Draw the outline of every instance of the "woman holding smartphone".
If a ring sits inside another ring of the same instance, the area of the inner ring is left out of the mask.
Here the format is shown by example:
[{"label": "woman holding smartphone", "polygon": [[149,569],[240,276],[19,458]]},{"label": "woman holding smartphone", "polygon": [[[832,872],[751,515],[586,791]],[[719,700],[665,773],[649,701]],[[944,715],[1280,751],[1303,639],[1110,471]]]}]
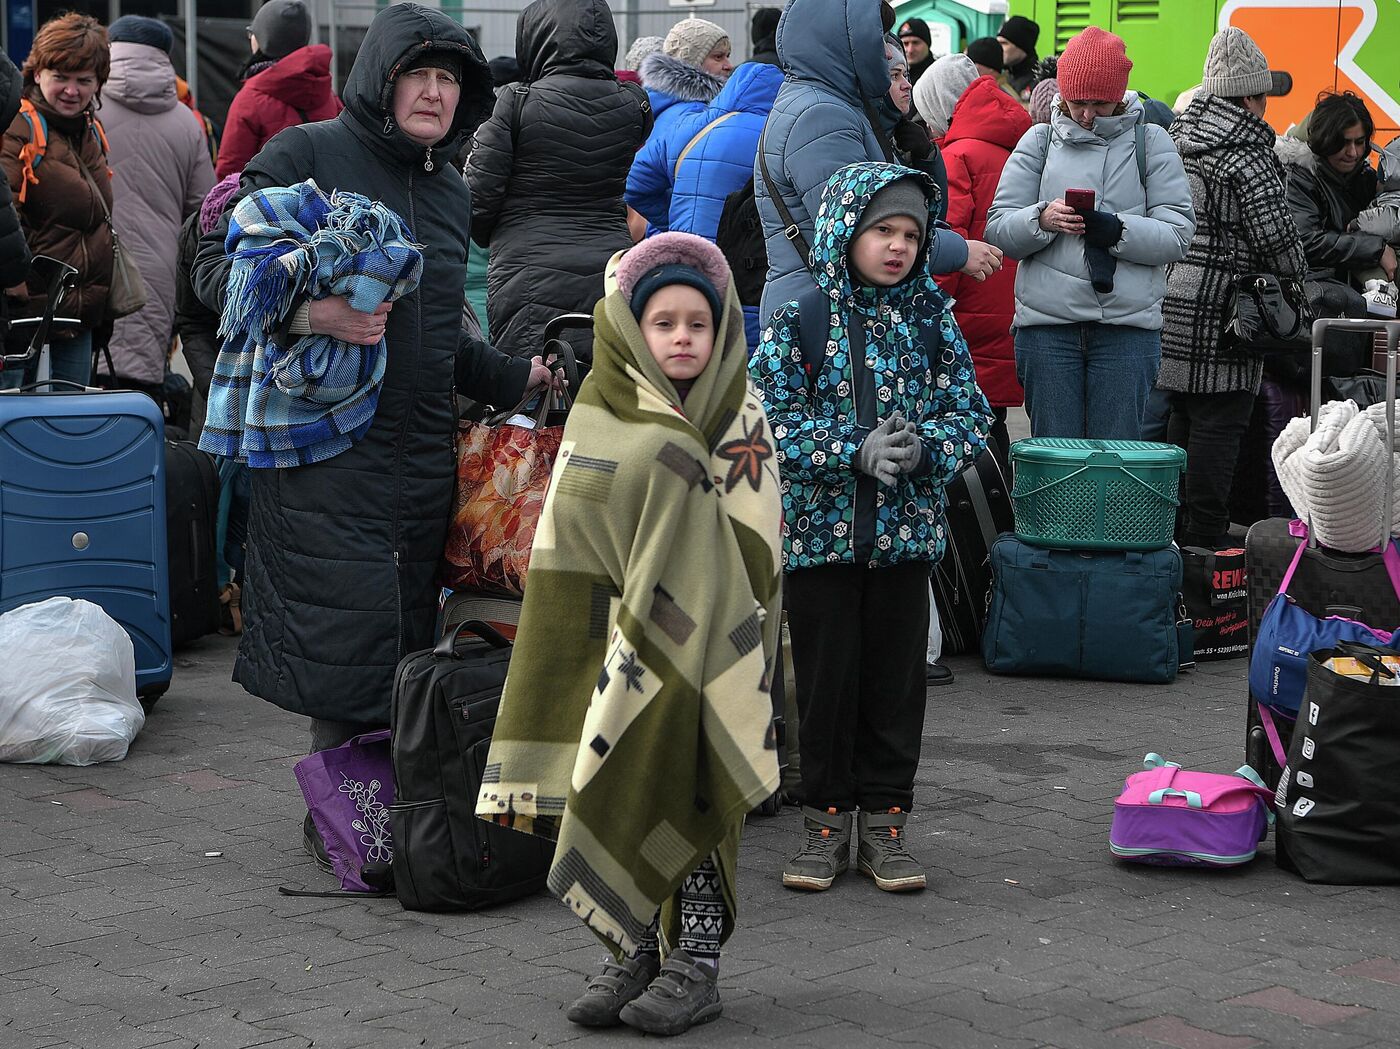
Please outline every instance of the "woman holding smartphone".
[{"label": "woman holding smartphone", "polygon": [[1059,94],[1054,101],[1050,124],[1033,126],[1021,139],[1004,168],[987,220],[986,239],[1020,262],[1016,277],[1016,310],[1013,325],[1017,375],[1025,391],[1033,436],[1141,440],[1144,408],[1158,369],[1166,265],[1183,258],[1195,227],[1191,194],[1180,158],[1166,130],[1148,123],[1137,95],[1126,88],[1131,65],[1121,38],[1091,25],[1069,42],[1058,64]]}]

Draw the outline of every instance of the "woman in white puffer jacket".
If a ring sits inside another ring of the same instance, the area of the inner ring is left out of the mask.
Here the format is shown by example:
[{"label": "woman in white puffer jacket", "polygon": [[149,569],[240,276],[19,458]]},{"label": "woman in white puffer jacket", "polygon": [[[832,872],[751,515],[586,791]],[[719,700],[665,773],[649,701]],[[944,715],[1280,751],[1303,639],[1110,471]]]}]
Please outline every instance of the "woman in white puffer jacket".
[{"label": "woman in white puffer jacket", "polygon": [[[1016,276],[1015,350],[1034,436],[1140,440],[1143,412],[1160,359],[1161,303],[1166,291],[1165,266],[1184,257],[1195,227],[1191,193],[1179,155],[1165,129],[1147,123],[1137,95],[1125,89],[1131,64],[1121,39],[1092,25],[1071,40],[1058,64],[1059,93],[1048,125],[1036,125],[1021,139],[1003,171],[987,222],[986,239],[1020,262]],[[1093,202],[1077,209],[1065,201],[1071,190],[1092,191]]]}]

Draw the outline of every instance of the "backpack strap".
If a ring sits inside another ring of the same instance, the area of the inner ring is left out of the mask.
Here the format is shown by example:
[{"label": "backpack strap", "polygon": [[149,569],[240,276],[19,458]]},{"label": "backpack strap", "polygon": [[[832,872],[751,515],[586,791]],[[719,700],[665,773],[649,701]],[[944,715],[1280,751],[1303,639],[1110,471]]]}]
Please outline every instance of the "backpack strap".
[{"label": "backpack strap", "polygon": [[761,133],[757,151],[757,158],[760,176],[783,224],[783,235],[788,239],[799,254],[804,269],[810,269],[810,246],[774,183],[772,179],[766,162],[765,151],[766,125],[765,130]]},{"label": "backpack strap", "polygon": [[42,161],[46,153],[47,145],[47,121],[28,98],[21,98],[20,113],[29,126],[30,140],[22,146],[18,157],[21,167],[21,178],[16,200],[21,205],[25,202],[29,185],[38,183],[36,169]]},{"label": "backpack strap", "polygon": [[515,83],[509,86],[512,93],[512,105],[510,125],[510,134],[513,151],[516,146],[521,125],[523,105],[528,91],[528,86],[520,83]]},{"label": "backpack strap", "polygon": [[690,140],[681,152],[676,161],[673,171],[673,183],[678,179],[681,165],[692,150],[710,131],[737,114],[737,111],[729,111],[704,126]]}]

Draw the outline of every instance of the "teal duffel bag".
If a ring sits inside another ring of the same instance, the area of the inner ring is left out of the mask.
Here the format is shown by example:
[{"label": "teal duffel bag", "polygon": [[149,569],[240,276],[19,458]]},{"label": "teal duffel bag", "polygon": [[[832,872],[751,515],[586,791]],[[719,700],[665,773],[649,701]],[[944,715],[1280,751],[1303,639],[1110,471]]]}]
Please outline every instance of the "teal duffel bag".
[{"label": "teal duffel bag", "polygon": [[983,655],[987,668],[994,673],[1158,683],[1172,682],[1181,668],[1193,664],[1190,621],[1186,619],[1181,599],[1182,559],[1177,547],[1145,552],[1094,552],[1051,550],[1032,546],[1004,533],[992,544],[990,559],[993,579],[987,624],[983,638]]}]

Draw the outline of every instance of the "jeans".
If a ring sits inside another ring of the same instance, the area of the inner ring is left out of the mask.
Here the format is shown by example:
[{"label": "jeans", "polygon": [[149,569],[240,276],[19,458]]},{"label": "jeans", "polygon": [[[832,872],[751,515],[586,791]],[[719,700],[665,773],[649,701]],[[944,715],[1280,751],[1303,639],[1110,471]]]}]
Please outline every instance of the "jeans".
[{"label": "jeans", "polygon": [[1032,436],[1049,437],[1140,440],[1146,402],[1157,373],[1160,359],[1160,333],[1138,328],[1087,322],[1063,325],[1040,325],[1017,328],[1014,339],[1018,378],[1024,389]]},{"label": "jeans", "polygon": [[800,726],[799,738],[804,803],[815,808],[880,812],[896,807],[911,809],[927,698],[925,659],[929,620],[929,563],[911,562],[883,568],[836,564],[796,570],[785,576],[785,587]]},{"label": "jeans", "polygon": [[[48,344],[51,378],[75,382],[85,386],[90,384],[92,367],[92,332],[83,328],[73,338],[51,338]],[[13,389],[36,381],[39,360],[38,356],[21,369],[17,367],[7,367],[0,375],[0,389]]]},{"label": "jeans", "polygon": [[1187,455],[1181,539],[1188,545],[1215,546],[1230,528],[1229,502],[1241,441],[1250,425],[1255,395],[1248,390],[1214,393],[1188,393],[1153,390],[1154,398],[1162,395],[1169,406],[1168,424],[1163,438],[1186,449]]}]

